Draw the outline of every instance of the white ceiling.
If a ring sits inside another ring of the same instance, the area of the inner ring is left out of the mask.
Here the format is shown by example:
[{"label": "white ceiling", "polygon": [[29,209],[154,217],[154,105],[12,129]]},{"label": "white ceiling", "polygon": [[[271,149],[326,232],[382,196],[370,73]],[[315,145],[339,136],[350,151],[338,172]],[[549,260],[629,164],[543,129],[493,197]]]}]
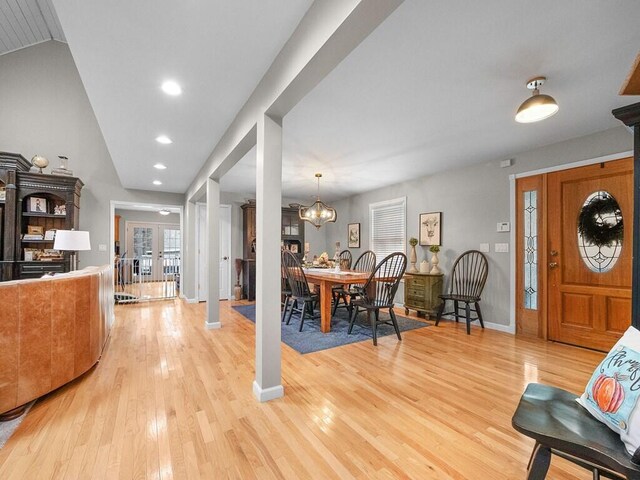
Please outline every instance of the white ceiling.
[{"label": "white ceiling", "polygon": [[4,54],[45,41],[51,40],[66,41],[53,7],[51,0],[0,0],[0,55]]},{"label": "white ceiling", "polygon": [[[120,179],[125,187],[183,193],[195,176],[234,117],[258,83],[311,4],[312,0],[132,0],[53,0],[73,56]],[[183,95],[170,98],[159,89],[164,79],[173,79],[183,87]],[[153,140],[162,133],[174,140],[172,145],[160,145]],[[160,173],[151,167],[159,161],[169,167]],[[162,187],[151,185],[154,178],[163,181]]]},{"label": "white ceiling", "polygon": [[[637,0],[600,1],[590,0],[541,0],[537,1],[489,0],[474,3],[466,0],[406,0],[397,10],[284,118],[283,195],[306,200],[315,192],[314,172],[323,171],[322,197],[331,200],[440,171],[505,158],[527,150],[621,125],[610,113],[613,108],[638,101],[638,97],[621,97],[617,95],[640,47],[640,10]],[[524,125],[514,122],[516,107],[530,95],[524,83],[537,74],[549,77],[541,92],[553,95],[561,108],[557,115],[540,123]],[[248,193],[255,191],[255,150],[250,151],[221,181],[222,190]]]}]

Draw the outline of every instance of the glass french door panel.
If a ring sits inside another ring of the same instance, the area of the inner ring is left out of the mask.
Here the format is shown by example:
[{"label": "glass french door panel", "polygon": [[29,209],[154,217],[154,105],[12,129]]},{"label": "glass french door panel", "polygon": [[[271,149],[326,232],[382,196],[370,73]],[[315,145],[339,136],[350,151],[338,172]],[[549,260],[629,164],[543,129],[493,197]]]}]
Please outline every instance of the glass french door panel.
[{"label": "glass french door panel", "polygon": [[537,190],[523,192],[524,200],[523,204],[524,226],[524,263],[523,267],[524,279],[524,309],[537,310],[538,306],[538,244],[538,236],[537,225],[538,221],[537,208]]},{"label": "glass french door panel", "polygon": [[179,274],[181,251],[181,232],[179,228],[171,227],[164,227],[162,235],[163,239],[162,260],[163,258],[163,275],[173,277]]},{"label": "glass french door panel", "polygon": [[139,227],[135,226],[133,229],[133,251],[129,256],[134,258],[133,267],[133,272],[134,276],[151,276],[153,272],[153,244],[154,228],[150,227]]}]

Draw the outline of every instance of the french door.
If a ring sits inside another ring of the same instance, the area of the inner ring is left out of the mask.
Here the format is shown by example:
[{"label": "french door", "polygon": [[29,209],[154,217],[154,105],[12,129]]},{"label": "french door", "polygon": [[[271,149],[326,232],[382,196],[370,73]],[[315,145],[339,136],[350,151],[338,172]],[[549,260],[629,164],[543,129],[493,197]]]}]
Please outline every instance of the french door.
[{"label": "french door", "polygon": [[604,351],[609,350],[631,323],[631,281],[633,233],[633,159],[623,159],[519,179],[517,185],[517,281],[517,332],[539,336],[551,340]]},{"label": "french door", "polygon": [[132,266],[134,277],[144,281],[159,281],[172,280],[179,273],[181,242],[180,225],[130,222],[126,222],[127,246],[125,257],[133,259]]}]

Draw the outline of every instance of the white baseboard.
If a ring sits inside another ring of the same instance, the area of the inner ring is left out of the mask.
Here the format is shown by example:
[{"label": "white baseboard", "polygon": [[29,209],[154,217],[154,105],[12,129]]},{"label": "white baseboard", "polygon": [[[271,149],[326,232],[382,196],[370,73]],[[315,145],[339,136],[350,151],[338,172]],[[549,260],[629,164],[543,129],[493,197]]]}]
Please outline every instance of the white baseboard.
[{"label": "white baseboard", "polygon": [[196,298],[189,298],[184,295],[185,294],[180,294],[180,298],[190,304],[193,304],[198,303],[198,299]]},{"label": "white baseboard", "polygon": [[221,323],[219,322],[209,323],[205,321],[204,325],[206,330],[219,329],[221,328]]},{"label": "white baseboard", "polygon": [[265,402],[279,398],[284,397],[284,389],[282,385],[280,385],[263,389],[258,385],[257,381],[254,380],[253,385],[253,391],[254,395],[259,402]]},{"label": "white baseboard", "polygon": [[507,325],[494,323],[485,321],[484,324],[486,328],[504,332],[506,333],[515,334],[515,327],[511,325]]}]

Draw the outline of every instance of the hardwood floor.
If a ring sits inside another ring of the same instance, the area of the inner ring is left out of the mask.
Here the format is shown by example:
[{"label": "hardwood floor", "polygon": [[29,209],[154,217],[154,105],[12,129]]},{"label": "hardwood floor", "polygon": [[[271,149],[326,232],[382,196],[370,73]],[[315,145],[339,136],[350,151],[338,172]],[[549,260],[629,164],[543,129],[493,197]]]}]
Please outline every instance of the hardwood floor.
[{"label": "hardwood floor", "polygon": [[[301,356],[283,344],[284,398],[261,405],[253,398],[254,325],[221,301],[223,329],[208,331],[203,328],[204,306],[173,301],[118,306],[112,335],[101,362],[84,377],[38,401],[6,446],[0,450],[0,475],[1,479],[78,478],[114,479],[170,478],[237,479],[396,479],[523,479],[533,442],[511,429],[511,416],[527,382],[539,381],[580,392],[603,354],[572,347],[521,338],[475,326],[468,337],[463,323],[444,322],[439,325],[403,333],[402,343],[393,336],[380,338],[377,349],[369,341]],[[588,479],[591,475],[563,460],[554,458],[549,479]]]}]

